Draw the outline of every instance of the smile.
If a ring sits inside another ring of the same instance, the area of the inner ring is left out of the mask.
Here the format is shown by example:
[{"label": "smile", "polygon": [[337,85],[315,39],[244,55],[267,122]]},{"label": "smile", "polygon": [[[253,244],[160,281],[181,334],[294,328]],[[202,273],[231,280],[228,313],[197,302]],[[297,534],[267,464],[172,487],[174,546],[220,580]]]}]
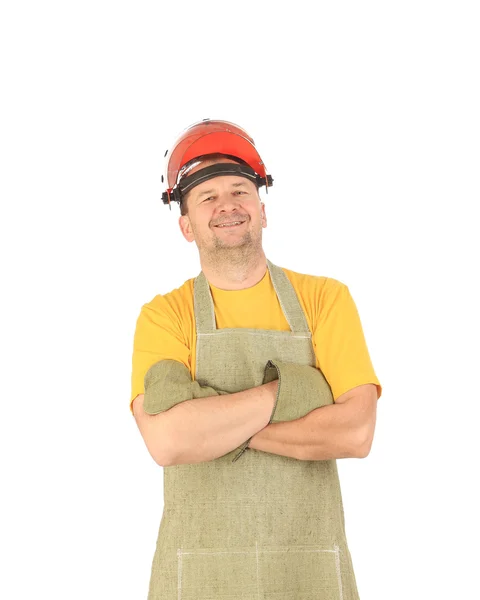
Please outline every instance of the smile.
[{"label": "smile", "polygon": [[244,223],[245,222],[236,221],[234,222],[229,223],[221,224],[214,227],[223,228],[231,228],[236,227]]}]

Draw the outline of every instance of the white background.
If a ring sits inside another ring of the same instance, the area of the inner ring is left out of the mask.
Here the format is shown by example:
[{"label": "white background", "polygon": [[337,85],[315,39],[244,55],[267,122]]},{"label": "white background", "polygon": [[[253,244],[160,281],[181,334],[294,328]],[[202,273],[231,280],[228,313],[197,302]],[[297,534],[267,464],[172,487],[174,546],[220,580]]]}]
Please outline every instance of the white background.
[{"label": "white background", "polygon": [[142,304],[199,274],[198,250],[179,234],[177,205],[171,211],[160,202],[164,152],[184,127],[207,117],[234,121],[251,133],[276,183],[264,200],[269,221],[263,237],[266,254],[275,263],[300,272],[333,277],[347,284],[358,306],[374,366],[383,385],[373,449],[367,459],[338,461],[345,508],[347,534],[362,600],[480,598],[478,579],[478,384],[478,217],[480,148],[479,21],[476,2],[264,2],[3,2],[0,14],[1,95],[0,130],[2,292],[1,297],[1,373],[3,408],[0,423],[1,488],[0,535],[1,554],[0,597],[6,600],[46,597],[50,600],[145,599],[162,506],[163,471],[150,458],[128,409],[134,326]]}]

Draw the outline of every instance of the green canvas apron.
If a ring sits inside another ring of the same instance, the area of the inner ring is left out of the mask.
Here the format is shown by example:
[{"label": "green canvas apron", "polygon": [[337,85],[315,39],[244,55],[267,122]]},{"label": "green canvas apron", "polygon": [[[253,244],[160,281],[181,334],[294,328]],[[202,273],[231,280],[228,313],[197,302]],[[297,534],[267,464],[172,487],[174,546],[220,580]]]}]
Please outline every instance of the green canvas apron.
[{"label": "green canvas apron", "polygon": [[[150,579],[149,600],[359,600],[351,559],[345,536],[343,505],[335,460],[304,461],[247,448],[240,456],[236,450],[214,460],[199,463],[164,467],[164,507]],[[233,393],[261,385],[266,365],[270,359],[302,365],[316,366],[310,330],[294,289],[282,269],[267,261],[272,282],[291,331],[231,328],[216,329],[214,307],[208,282],[202,271],[194,281],[194,303],[197,338],[195,378],[200,384]]]}]

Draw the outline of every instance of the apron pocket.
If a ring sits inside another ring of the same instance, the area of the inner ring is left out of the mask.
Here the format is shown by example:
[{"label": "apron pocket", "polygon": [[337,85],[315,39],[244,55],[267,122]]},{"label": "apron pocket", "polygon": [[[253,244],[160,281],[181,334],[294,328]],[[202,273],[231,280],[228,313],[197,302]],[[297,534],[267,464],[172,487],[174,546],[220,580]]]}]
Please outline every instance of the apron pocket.
[{"label": "apron pocket", "polygon": [[250,549],[234,548],[219,548],[217,549],[197,549],[193,550],[183,549],[178,551],[178,600],[251,600],[258,597],[258,584],[256,558],[255,552]]},{"label": "apron pocket", "polygon": [[255,548],[182,549],[178,551],[178,600],[320,600],[343,600],[342,586],[340,574],[340,560],[338,546],[331,549],[318,546],[262,547]]},{"label": "apron pocket", "polygon": [[343,600],[342,587],[340,576],[340,568],[339,551],[337,547],[330,549],[320,546],[291,546],[282,548],[264,548],[260,555],[260,577],[262,593],[259,597],[265,600]]}]

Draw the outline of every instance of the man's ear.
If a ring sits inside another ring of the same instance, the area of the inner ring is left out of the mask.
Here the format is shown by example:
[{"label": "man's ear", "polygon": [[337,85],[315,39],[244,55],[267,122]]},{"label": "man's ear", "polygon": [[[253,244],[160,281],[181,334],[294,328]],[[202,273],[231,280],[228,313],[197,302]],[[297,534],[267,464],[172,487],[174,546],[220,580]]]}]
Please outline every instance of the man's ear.
[{"label": "man's ear", "polygon": [[179,226],[183,236],[189,242],[195,241],[194,235],[192,227],[188,215],[181,215],[179,218]]},{"label": "man's ear", "polygon": [[262,227],[266,228],[265,227],[267,226],[267,220],[265,208],[265,205],[262,201],[261,206],[261,217]]}]

